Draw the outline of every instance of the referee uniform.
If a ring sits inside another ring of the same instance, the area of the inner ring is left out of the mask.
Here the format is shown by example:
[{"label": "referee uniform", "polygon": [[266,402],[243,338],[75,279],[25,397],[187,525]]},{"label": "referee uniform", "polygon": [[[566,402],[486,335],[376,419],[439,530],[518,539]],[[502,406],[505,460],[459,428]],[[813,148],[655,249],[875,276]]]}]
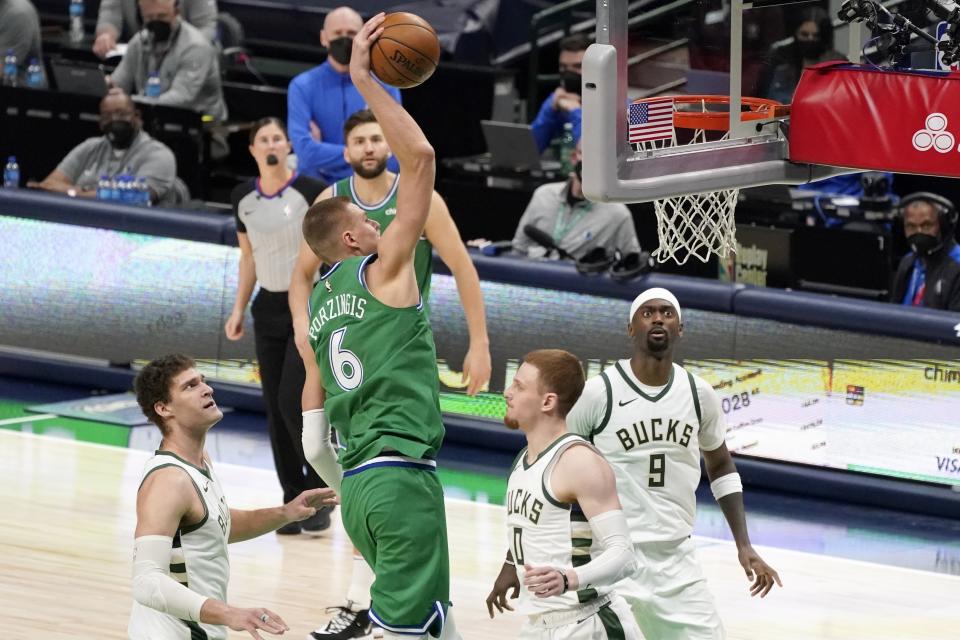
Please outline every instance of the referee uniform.
[{"label": "referee uniform", "polygon": [[251,305],[256,353],[260,369],[263,396],[266,407],[273,457],[286,504],[305,490],[326,486],[310,465],[305,462],[302,444],[301,392],[305,381],[305,370],[295,342],[287,291],[302,238],[302,222],[307,210],[326,186],[323,182],[294,174],[290,181],[276,193],[268,196],[259,189],[259,178],[247,180],[233,190],[231,199],[238,233],[246,233],[252,247],[256,277],[260,287]]}]

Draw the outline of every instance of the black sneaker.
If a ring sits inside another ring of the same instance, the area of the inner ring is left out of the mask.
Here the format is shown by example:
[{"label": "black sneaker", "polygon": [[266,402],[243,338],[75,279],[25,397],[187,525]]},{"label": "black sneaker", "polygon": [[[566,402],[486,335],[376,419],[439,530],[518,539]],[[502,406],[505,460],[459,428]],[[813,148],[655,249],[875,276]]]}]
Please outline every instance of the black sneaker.
[{"label": "black sneaker", "polygon": [[317,509],[316,514],[298,523],[304,533],[313,536],[319,536],[324,531],[330,527],[331,522],[330,515],[334,507],[332,506],[325,506]]},{"label": "black sneaker", "polygon": [[315,630],[307,636],[307,640],[344,640],[358,638],[371,638],[371,625],[367,609],[353,610],[348,607],[327,607],[326,612],[336,611],[334,617],[324,626]]},{"label": "black sneaker", "polygon": [[301,533],[301,522],[291,522],[277,529],[276,533],[279,535],[296,535]]}]

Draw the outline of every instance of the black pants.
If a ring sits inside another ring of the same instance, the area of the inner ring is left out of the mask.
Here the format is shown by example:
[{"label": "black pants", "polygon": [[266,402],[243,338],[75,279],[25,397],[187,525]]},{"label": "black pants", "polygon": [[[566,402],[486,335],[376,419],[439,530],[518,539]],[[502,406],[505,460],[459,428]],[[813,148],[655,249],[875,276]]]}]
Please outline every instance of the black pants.
[{"label": "black pants", "polygon": [[292,321],[286,292],[271,292],[261,288],[251,307],[254,324],[255,349],[260,369],[263,396],[268,421],[273,457],[286,504],[304,490],[326,486],[310,465],[305,462],[302,443],[302,424],[301,397],[305,376],[303,363],[295,345]]}]

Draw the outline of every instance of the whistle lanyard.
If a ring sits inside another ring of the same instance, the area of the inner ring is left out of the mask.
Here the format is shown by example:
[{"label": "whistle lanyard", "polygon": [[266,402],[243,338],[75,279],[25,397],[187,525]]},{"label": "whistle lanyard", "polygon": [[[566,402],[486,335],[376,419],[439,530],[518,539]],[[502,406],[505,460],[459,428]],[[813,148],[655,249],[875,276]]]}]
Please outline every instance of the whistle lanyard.
[{"label": "whistle lanyard", "polygon": [[[558,244],[576,224],[580,222],[583,218],[590,211],[590,207],[587,203],[571,206],[563,203],[559,208],[553,231],[553,239]],[[569,207],[569,216],[565,215]],[[563,221],[566,216],[567,218],[566,222]]]}]

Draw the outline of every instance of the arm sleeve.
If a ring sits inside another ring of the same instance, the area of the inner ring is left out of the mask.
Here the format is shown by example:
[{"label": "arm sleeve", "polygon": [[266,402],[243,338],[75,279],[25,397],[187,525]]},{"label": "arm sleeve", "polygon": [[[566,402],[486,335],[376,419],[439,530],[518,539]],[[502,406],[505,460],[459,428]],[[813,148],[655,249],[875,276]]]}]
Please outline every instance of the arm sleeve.
[{"label": "arm sleeve", "polygon": [[71,182],[75,183],[83,171],[89,159],[91,147],[96,144],[96,139],[88,139],[75,147],[66,155],[56,168],[70,178]]},{"label": "arm sleeve", "polygon": [[121,0],[101,0],[99,7],[97,22],[95,29],[96,34],[101,33],[105,28],[110,27],[115,30],[116,36],[119,40],[123,32],[123,19],[121,5]]},{"label": "arm sleeve", "polygon": [[553,94],[551,93],[542,104],[537,116],[531,124],[533,134],[539,151],[542,152],[547,147],[557,131],[558,126],[562,126],[562,120],[559,116],[558,111],[553,108],[552,101]]},{"label": "arm sleeve", "polygon": [[135,600],[142,605],[173,616],[179,619],[197,622],[200,618],[200,611],[207,598],[189,589],[172,578],[169,574],[172,546],[172,538],[167,536],[150,535],[136,538],[134,545],[132,593]]},{"label": "arm sleeve", "polygon": [[187,47],[181,56],[176,73],[169,89],[156,98],[156,104],[192,108],[198,97],[215,61],[215,53],[211,47],[195,46]]},{"label": "arm sleeve", "polygon": [[[288,87],[288,131],[292,145],[297,155],[299,172],[309,176],[315,176],[322,170],[335,169],[345,171],[349,168],[343,157],[344,145],[315,141],[310,134],[310,125],[311,117],[310,102],[305,85],[306,78],[298,77]],[[324,87],[318,85],[312,88],[313,91],[325,91]]]},{"label": "arm sleeve", "polygon": [[631,253],[640,253],[640,246],[632,215],[628,207],[624,205],[619,205],[623,207],[624,215],[617,231],[617,246],[624,255]]},{"label": "arm sleeve", "polygon": [[513,250],[525,256],[529,255],[531,247],[540,247],[527,237],[523,230],[524,226],[528,224],[535,224],[538,214],[543,211],[548,207],[546,192],[543,185],[535,190],[518,224],[512,243]]},{"label": "arm sleeve", "polygon": [[131,95],[135,94],[135,84],[134,71],[137,67],[140,57],[141,49],[140,38],[139,34],[130,40],[128,47],[119,64],[110,75],[113,85],[122,89],[127,93]]},{"label": "arm sleeve", "polygon": [[589,520],[595,543],[599,542],[603,549],[602,553],[587,563],[574,569],[579,580],[580,588],[585,588],[589,585],[596,586],[611,585],[635,573],[637,569],[637,561],[630,540],[627,522],[622,510],[614,510],[600,514]]},{"label": "arm sleeve", "polygon": [[214,42],[216,35],[216,22],[218,10],[216,0],[182,0],[182,7],[184,12],[183,16],[186,21],[198,29],[209,42]]},{"label": "arm sleeve", "polygon": [[579,399],[569,412],[566,419],[568,431],[588,438],[602,422],[607,410],[607,401],[606,386],[601,376],[598,375],[588,380]]},{"label": "arm sleeve", "polygon": [[12,49],[18,60],[18,65],[25,69],[29,61],[29,56],[38,54],[34,50],[35,42],[39,40],[39,19],[32,5],[24,10],[11,9],[4,12],[5,20],[0,21],[0,42],[4,43],[2,52],[5,56],[7,48]]},{"label": "arm sleeve", "polygon": [[694,376],[701,409],[701,422],[699,434],[699,442],[701,450],[710,451],[717,449],[725,442],[726,432],[726,421],[723,413],[719,396],[709,383],[698,376]]},{"label": "arm sleeve", "polygon": [[151,190],[155,193],[157,202],[163,201],[173,185],[176,174],[176,160],[172,151],[161,143],[157,142],[142,164],[137,170],[137,174],[143,176]]},{"label": "arm sleeve", "polygon": [[331,440],[331,430],[323,409],[303,411],[303,422],[302,441],[305,459],[317,473],[320,478],[339,495],[341,493],[342,469],[338,461],[338,457]]},{"label": "arm sleeve", "polygon": [[572,125],[574,140],[575,142],[579,142],[581,138],[582,126],[582,108],[577,108],[569,112],[567,119]]}]

